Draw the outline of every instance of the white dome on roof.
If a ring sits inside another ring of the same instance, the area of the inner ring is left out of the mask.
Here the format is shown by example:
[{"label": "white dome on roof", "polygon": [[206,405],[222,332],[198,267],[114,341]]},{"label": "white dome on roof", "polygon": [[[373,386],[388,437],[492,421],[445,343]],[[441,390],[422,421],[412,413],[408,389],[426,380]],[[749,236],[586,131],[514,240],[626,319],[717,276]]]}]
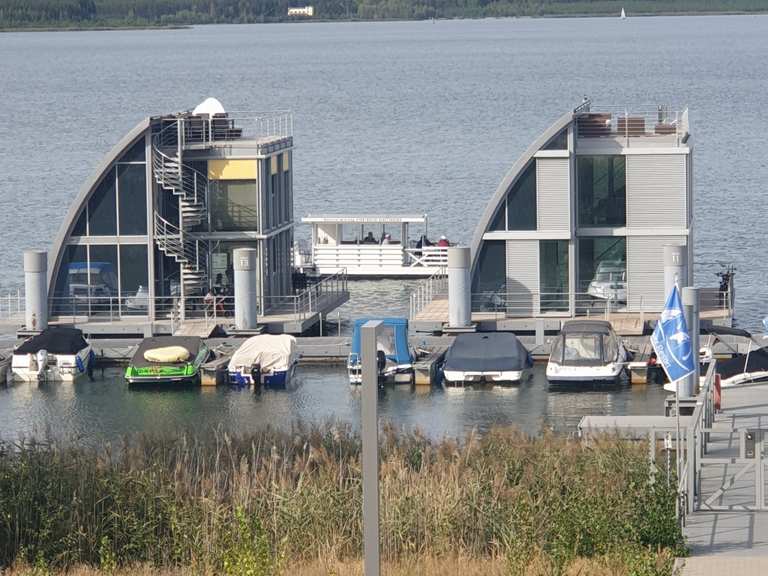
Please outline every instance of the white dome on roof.
[{"label": "white dome on roof", "polygon": [[193,115],[199,115],[206,114],[210,116],[218,114],[224,114],[226,113],[222,105],[218,99],[211,97],[207,98],[193,109]]}]

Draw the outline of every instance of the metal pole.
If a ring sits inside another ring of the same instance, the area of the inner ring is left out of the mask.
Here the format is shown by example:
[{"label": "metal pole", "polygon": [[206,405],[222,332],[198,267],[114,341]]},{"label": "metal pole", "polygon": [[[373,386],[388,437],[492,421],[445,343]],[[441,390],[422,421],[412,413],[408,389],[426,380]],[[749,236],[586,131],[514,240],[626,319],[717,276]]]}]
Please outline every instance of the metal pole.
[{"label": "metal pole", "polygon": [[382,321],[369,321],[361,328],[362,392],[362,463],[363,485],[363,542],[364,572],[365,576],[380,576],[379,513],[379,470],[378,417],[377,411],[378,391],[377,337],[382,325]]},{"label": "metal pole", "polygon": [[699,380],[699,289],[691,287],[683,287],[681,297],[686,321],[689,332],[692,352],[696,369],[693,374],[683,380],[683,389],[681,393],[682,398],[694,396]]}]

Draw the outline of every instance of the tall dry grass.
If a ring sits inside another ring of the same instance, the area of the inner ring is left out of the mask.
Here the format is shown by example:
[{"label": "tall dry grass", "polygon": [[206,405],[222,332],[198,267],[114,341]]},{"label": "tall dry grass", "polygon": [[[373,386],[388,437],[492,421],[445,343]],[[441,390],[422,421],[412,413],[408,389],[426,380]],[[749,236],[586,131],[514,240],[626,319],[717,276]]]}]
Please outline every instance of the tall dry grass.
[{"label": "tall dry grass", "polygon": [[[354,571],[362,547],[360,440],[346,428],[328,427],[287,434],[269,430],[243,437],[214,431],[208,436],[168,438],[142,436],[99,450],[27,442],[0,445],[0,565],[22,564],[47,570],[86,565],[113,571],[121,566],[142,565],[202,573],[250,574],[301,573],[297,567],[315,571],[342,565]],[[482,437],[471,435],[463,441],[432,442],[418,434],[397,434],[387,429],[381,443],[382,554],[385,561],[407,567],[411,561],[451,562],[457,558],[502,567],[506,573],[566,574],[583,561],[632,574],[668,574],[673,554],[681,549],[682,540],[674,518],[674,494],[663,481],[650,482],[647,446],[609,438],[586,444],[549,434],[533,439],[511,430],[496,430]],[[328,573],[355,573],[333,568]]]}]

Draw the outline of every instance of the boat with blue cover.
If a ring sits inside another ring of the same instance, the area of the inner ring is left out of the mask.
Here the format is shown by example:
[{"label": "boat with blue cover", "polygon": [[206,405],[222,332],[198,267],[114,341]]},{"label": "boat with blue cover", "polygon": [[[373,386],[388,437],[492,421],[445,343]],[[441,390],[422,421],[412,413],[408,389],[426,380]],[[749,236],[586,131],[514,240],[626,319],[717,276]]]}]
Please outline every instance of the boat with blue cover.
[{"label": "boat with blue cover", "polygon": [[362,380],[361,345],[361,329],[368,321],[375,320],[381,321],[382,325],[377,340],[377,357],[380,381],[391,381],[395,383],[411,383],[413,376],[413,365],[415,354],[408,341],[408,320],[404,318],[362,318],[355,320],[354,324],[351,351],[348,358],[347,366],[350,384],[361,384]]}]

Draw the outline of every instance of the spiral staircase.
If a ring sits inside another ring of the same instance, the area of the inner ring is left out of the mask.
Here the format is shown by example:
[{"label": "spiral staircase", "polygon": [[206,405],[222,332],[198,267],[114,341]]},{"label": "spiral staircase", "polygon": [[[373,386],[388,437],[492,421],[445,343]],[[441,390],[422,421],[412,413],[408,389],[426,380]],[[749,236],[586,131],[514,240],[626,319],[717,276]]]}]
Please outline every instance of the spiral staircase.
[{"label": "spiral staircase", "polygon": [[180,118],[166,126],[152,137],[152,162],[154,178],[160,187],[178,197],[180,209],[178,226],[170,222],[155,211],[154,232],[156,244],[163,253],[172,258],[181,265],[181,277],[182,293],[187,297],[202,296],[208,287],[207,264],[207,243],[199,238],[191,230],[207,218],[206,195],[208,184],[208,177],[182,160],[182,150],[183,128],[184,119]]}]

